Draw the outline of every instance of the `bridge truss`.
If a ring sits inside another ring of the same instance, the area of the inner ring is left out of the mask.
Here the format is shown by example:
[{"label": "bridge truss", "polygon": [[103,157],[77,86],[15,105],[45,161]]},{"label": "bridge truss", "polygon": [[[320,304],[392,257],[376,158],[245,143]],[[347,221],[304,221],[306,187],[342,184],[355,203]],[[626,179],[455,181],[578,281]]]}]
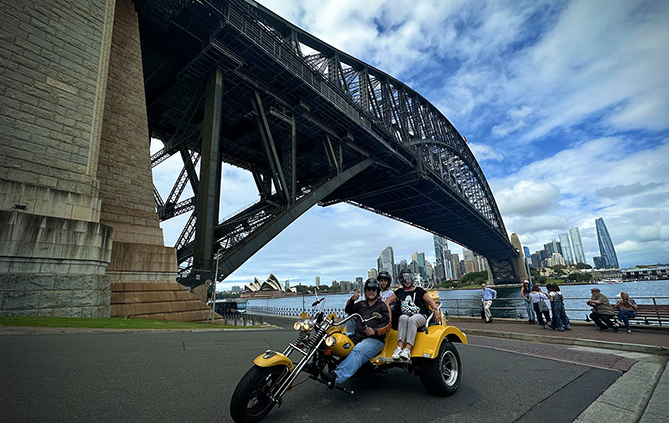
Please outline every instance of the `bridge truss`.
[{"label": "bridge truss", "polygon": [[[509,241],[504,225],[488,183],[465,141],[445,116],[423,97],[393,77],[325,43],[259,5],[241,0],[134,0],[139,13],[149,124],[153,136],[162,140],[165,147],[151,157],[152,167],[177,153],[185,164],[166,200],[154,189],[156,207],[162,221],[187,213],[191,214],[175,245],[183,275],[182,283],[198,285],[214,272],[214,255],[219,252],[219,274],[226,277],[314,204],[327,205],[346,202],[423,229],[461,244],[487,257],[497,281],[514,280],[513,260],[518,254]],[[233,216],[219,220],[218,209],[221,194],[220,177],[222,161],[250,171],[257,185],[258,201]],[[194,196],[182,200],[186,185],[190,185]]]}]

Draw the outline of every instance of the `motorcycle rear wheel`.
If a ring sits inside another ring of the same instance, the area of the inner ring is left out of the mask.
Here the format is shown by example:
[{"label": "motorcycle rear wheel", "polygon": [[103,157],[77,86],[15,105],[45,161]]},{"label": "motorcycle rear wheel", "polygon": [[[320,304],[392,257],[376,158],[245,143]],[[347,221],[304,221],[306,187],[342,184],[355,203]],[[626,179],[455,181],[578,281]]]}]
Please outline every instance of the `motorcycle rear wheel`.
[{"label": "motorcycle rear wheel", "polygon": [[456,348],[451,342],[444,340],[441,345],[438,356],[433,359],[424,359],[420,365],[420,376],[421,382],[425,389],[432,394],[443,397],[452,395],[458,390],[462,375],[460,358]]},{"label": "motorcycle rear wheel", "polygon": [[236,423],[253,423],[258,422],[264,418],[271,410],[276,403],[270,400],[269,395],[284,372],[287,368],[281,365],[269,367],[260,367],[254,365],[242,378],[235,389],[230,402],[230,410],[231,416]]}]

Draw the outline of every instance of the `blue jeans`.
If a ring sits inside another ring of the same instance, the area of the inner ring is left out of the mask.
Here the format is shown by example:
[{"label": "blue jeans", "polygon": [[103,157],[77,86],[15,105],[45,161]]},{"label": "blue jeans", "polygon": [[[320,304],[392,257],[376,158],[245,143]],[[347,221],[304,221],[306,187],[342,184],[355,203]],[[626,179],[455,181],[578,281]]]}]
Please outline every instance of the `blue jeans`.
[{"label": "blue jeans", "polygon": [[336,380],[336,384],[340,385],[348,379],[367,361],[379,354],[385,344],[381,341],[373,338],[365,338],[354,346],[354,347],[344,361],[341,362],[334,371],[337,377]]},{"label": "blue jeans", "polygon": [[627,330],[631,330],[629,323],[629,318],[634,318],[637,316],[634,312],[626,310],[619,310],[618,315],[618,319],[623,321]]},{"label": "blue jeans", "polygon": [[526,301],[525,303],[526,307],[526,311],[528,315],[528,319],[532,320],[536,320],[536,317],[535,312],[532,305],[530,301]]}]

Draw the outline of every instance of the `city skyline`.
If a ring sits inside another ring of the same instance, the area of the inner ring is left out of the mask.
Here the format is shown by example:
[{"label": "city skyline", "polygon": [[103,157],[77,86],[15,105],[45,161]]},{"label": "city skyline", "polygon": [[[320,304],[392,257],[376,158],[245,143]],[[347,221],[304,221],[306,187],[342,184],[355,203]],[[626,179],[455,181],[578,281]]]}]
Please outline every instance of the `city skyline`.
[{"label": "city skyline", "polygon": [[[262,4],[330,44],[378,68],[411,86],[443,112],[468,142],[491,188],[509,233],[516,232],[522,244],[535,252],[551,239],[578,226],[586,263],[600,255],[594,219],[604,217],[621,266],[669,262],[669,244],[667,222],[669,190],[669,75],[669,27],[669,3],[640,4],[622,1],[540,1],[522,4],[487,1],[480,2],[374,1],[363,3],[260,0]],[[382,249],[392,245],[396,257],[408,257],[416,251],[426,251],[427,259],[434,263],[432,234],[346,204],[312,208],[225,280],[224,285],[239,284],[255,276],[274,272],[291,281],[312,282],[317,274],[324,280],[348,279],[365,274]],[[221,219],[257,200],[255,184],[249,173],[225,164],[222,178]],[[182,165],[178,156],[154,169],[155,184],[161,192],[169,191]],[[166,244],[172,246],[188,216],[184,215],[163,223]],[[461,255],[462,248],[451,243],[452,252]]]}]

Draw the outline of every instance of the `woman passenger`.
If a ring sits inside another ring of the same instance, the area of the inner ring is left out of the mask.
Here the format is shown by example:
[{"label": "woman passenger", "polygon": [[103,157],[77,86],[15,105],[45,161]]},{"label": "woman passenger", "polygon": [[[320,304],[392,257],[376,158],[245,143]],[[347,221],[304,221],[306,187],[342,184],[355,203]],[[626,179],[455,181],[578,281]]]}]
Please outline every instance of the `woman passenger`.
[{"label": "woman passenger", "polygon": [[396,290],[386,301],[389,306],[397,300],[402,301],[401,314],[399,317],[398,330],[398,340],[397,347],[391,357],[396,360],[401,358],[407,360],[411,357],[411,350],[413,346],[417,332],[418,327],[425,325],[429,314],[428,304],[434,309],[434,316],[435,322],[440,323],[441,315],[435,302],[423,288],[414,286],[414,275],[410,270],[405,269],[400,272],[399,280],[403,287]]}]

